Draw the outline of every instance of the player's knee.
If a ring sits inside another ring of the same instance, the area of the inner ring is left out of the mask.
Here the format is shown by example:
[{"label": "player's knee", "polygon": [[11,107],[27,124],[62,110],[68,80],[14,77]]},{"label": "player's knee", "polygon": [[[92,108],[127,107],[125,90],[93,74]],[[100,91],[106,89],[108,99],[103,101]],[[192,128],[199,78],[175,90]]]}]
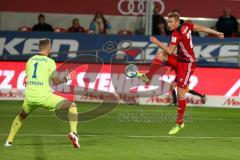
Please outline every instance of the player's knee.
[{"label": "player's knee", "polygon": [[178,91],[178,99],[185,99],[185,93],[179,93]]},{"label": "player's knee", "polygon": [[181,99],[185,99],[185,88],[183,88],[177,87],[178,98]]},{"label": "player's knee", "polygon": [[163,52],[158,52],[156,56],[158,58],[163,61],[166,61],[167,57],[166,58],[167,55]]},{"label": "player's knee", "polygon": [[27,118],[28,114],[26,112],[22,111],[21,111],[19,115],[20,115],[20,116],[23,120]]},{"label": "player's knee", "polygon": [[72,107],[76,107],[76,103],[73,102],[69,100],[66,100],[61,104],[60,109],[67,110]]},{"label": "player's knee", "polygon": [[69,107],[72,108],[76,108],[73,110],[76,110],[75,112],[77,112],[77,108],[77,106],[75,102],[72,102],[71,106]]},{"label": "player's knee", "polygon": [[163,52],[158,52],[156,55],[157,58],[162,59],[163,57]]},{"label": "player's knee", "polygon": [[71,107],[77,107],[76,103],[74,102],[72,102]]},{"label": "player's knee", "polygon": [[185,99],[185,95],[182,95],[178,94],[178,99]]}]

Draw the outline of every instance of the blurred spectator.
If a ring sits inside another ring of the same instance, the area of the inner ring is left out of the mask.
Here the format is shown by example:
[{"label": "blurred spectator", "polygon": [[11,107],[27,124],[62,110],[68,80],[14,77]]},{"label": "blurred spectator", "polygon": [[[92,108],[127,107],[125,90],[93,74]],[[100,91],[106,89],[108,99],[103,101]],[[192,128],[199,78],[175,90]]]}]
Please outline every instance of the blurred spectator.
[{"label": "blurred spectator", "polygon": [[162,15],[160,13],[159,15],[160,9],[161,8],[155,7],[153,11],[152,22],[152,35],[169,35],[170,32],[167,29],[167,25],[166,21]]},{"label": "blurred spectator", "polygon": [[[200,36],[199,32],[193,31],[192,32],[192,36],[196,36],[199,37]],[[185,22],[192,24],[193,24],[193,21],[192,20],[188,20]]]},{"label": "blurred spectator", "polygon": [[237,31],[238,25],[237,19],[231,14],[231,10],[228,8],[227,8],[223,10],[223,15],[219,18],[217,23],[216,26],[217,30],[224,33],[225,37],[230,37],[236,35]]},{"label": "blurred spectator", "polygon": [[52,31],[50,32],[54,31],[52,26],[51,25],[46,23],[45,20],[45,16],[42,14],[41,13],[38,17],[38,24],[34,25],[32,29],[32,31]]},{"label": "blurred spectator", "polygon": [[66,31],[71,32],[79,32],[84,33],[87,31],[81,26],[80,25],[79,21],[76,17],[74,20],[73,18],[72,25],[72,26],[68,28],[68,30]]},{"label": "blurred spectator", "polygon": [[96,12],[94,18],[91,23],[89,29],[91,32],[95,33],[106,34],[107,32],[107,30],[111,29],[111,24],[107,21],[103,15],[103,13],[101,12]]},{"label": "blurred spectator", "polygon": [[237,36],[240,37],[240,23],[238,26],[238,32]]}]

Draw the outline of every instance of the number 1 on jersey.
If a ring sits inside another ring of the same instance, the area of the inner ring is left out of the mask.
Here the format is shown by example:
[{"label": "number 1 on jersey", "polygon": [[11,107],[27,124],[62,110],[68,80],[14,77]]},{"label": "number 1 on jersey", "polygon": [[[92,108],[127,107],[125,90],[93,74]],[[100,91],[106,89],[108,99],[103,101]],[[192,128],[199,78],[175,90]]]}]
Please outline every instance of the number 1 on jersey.
[{"label": "number 1 on jersey", "polygon": [[38,63],[35,63],[34,66],[34,74],[33,72],[32,78],[37,78],[36,75],[36,74]]}]

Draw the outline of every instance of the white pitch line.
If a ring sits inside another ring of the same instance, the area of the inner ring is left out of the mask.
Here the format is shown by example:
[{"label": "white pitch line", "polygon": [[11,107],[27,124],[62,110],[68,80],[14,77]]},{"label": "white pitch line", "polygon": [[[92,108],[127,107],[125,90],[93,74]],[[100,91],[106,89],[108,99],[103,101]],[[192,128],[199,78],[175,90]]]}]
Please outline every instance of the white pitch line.
[{"label": "white pitch line", "polygon": [[[240,121],[239,119],[232,119],[224,118],[226,119],[220,118],[206,118],[196,117],[192,117],[191,120],[203,120],[218,121]],[[36,118],[40,117],[41,118],[48,118],[57,117],[54,115],[47,115],[36,114],[32,115],[29,115],[29,117]],[[0,113],[0,118],[3,117],[14,117],[17,115],[15,114],[5,114],[1,115]],[[118,119],[122,116],[105,116],[102,118],[113,119]],[[131,120],[128,122],[132,122]]]},{"label": "white pitch line", "polygon": [[163,138],[172,139],[170,138],[175,139],[240,139],[240,137],[221,137],[205,136],[195,136],[197,137],[191,136],[133,136],[129,135],[131,136],[125,136],[123,137],[130,138]]},{"label": "white pitch line", "polygon": [[[236,137],[232,136],[233,137],[223,136],[190,136],[169,136],[151,135],[118,135],[110,135],[86,134],[81,135],[81,134],[78,136],[83,137],[112,137],[129,138],[158,138],[175,139],[240,139],[240,137]],[[50,137],[67,137],[67,133],[66,135],[64,134],[17,134],[17,136],[25,137],[30,136]],[[0,134],[0,136],[6,136],[9,134]]]}]

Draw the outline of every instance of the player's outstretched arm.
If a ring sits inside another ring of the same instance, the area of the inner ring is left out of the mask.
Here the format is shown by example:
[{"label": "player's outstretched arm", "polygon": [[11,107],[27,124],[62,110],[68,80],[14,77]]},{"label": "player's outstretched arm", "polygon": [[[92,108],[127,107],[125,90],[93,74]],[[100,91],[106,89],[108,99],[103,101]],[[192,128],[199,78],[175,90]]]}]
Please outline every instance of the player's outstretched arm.
[{"label": "player's outstretched arm", "polygon": [[176,46],[174,45],[170,45],[168,46],[158,40],[156,40],[158,39],[153,36],[151,36],[150,39],[150,41],[158,46],[165,52],[168,54],[172,54],[176,48]]},{"label": "player's outstretched arm", "polygon": [[215,35],[216,36],[221,39],[225,38],[224,37],[224,34],[221,32],[216,31],[207,27],[196,24],[194,24],[193,30],[199,32],[203,32]]}]

